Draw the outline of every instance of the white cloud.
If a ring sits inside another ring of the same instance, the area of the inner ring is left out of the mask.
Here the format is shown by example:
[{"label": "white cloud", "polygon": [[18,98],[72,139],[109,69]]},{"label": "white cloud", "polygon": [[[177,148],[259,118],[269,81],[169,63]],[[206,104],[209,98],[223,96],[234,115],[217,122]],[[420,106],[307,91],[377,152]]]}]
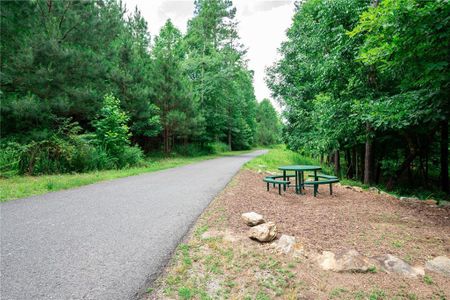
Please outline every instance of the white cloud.
[{"label": "white cloud", "polygon": [[[265,98],[271,99],[269,90],[264,82],[265,72],[265,67],[272,65],[278,56],[277,49],[285,38],[285,32],[290,25],[294,11],[294,0],[234,0],[234,4],[237,10],[237,18],[239,22],[238,30],[243,43],[248,49],[247,57],[249,61],[249,68],[254,70],[254,84],[256,97],[259,101]],[[167,18],[171,18],[172,22],[183,32],[186,32],[187,25],[187,21],[193,17],[194,5],[194,0],[123,0],[130,12],[137,5],[142,14],[147,21],[149,26],[149,30],[152,36],[157,35],[160,29],[164,24]]]}]

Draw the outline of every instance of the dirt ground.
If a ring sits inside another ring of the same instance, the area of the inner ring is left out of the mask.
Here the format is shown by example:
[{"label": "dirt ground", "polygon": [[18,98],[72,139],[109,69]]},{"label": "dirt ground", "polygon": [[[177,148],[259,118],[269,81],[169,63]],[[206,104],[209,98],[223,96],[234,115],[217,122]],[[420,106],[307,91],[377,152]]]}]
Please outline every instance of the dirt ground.
[{"label": "dirt ground", "polygon": [[295,257],[277,254],[269,244],[261,244],[246,237],[249,227],[242,222],[241,213],[254,211],[263,215],[266,221],[274,221],[278,229],[278,237],[284,234],[295,236],[297,241],[304,246],[307,253],[316,253],[354,249],[367,257],[391,253],[413,266],[424,266],[426,261],[437,256],[450,256],[450,208],[428,205],[423,202],[401,200],[389,195],[366,191],[360,191],[337,185],[333,189],[333,196],[329,195],[328,186],[321,186],[317,198],[313,197],[311,188],[306,188],[306,195],[296,195],[292,188],[280,196],[276,187],[268,192],[262,178],[266,175],[243,169],[213,202],[199,220],[187,241],[181,245],[170,265],[148,295],[150,299],[371,299],[450,299],[450,278],[427,270],[426,275],[412,278],[380,271],[365,273],[339,273],[321,270],[313,259],[306,257]]}]

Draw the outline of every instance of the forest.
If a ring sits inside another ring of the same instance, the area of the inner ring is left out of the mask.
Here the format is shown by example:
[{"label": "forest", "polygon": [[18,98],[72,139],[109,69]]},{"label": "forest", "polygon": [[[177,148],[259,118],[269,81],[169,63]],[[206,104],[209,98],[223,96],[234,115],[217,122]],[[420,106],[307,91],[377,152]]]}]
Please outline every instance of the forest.
[{"label": "forest", "polygon": [[70,173],[135,166],[152,153],[196,155],[271,145],[283,142],[291,149],[331,167],[339,177],[384,187],[388,190],[423,190],[439,196],[449,197],[449,150],[448,125],[450,86],[449,80],[450,6],[449,1],[391,0],[310,0],[296,2],[293,20],[279,49],[280,59],[267,68],[266,83],[283,111],[281,118],[268,99],[256,99],[253,84],[253,71],[249,69],[245,47],[239,38],[235,8],[231,0],[197,0],[193,17],[188,21],[186,33],[182,33],[169,19],[156,36],[150,36],[146,22],[138,9],[130,11],[118,0],[76,1],[2,1],[1,10],[1,121],[0,169],[3,176]]},{"label": "forest", "polygon": [[196,0],[194,16],[188,23],[185,35],[168,19],[157,36],[150,37],[146,23],[139,10],[129,11],[121,1],[111,0],[89,1],[1,1],[1,138],[0,165],[2,176],[52,174],[121,168],[137,165],[148,153],[161,152],[165,154],[195,155],[231,150],[249,149],[256,145],[268,145],[280,142],[281,124],[277,113],[268,100],[257,103],[253,87],[253,72],[247,68],[246,47],[240,41],[237,30],[236,11],[229,0]]},{"label": "forest", "polygon": [[421,189],[448,197],[449,189],[448,161],[449,155],[448,123],[450,90],[449,56],[450,34],[450,2],[442,0],[430,1],[408,0],[308,0],[298,2],[292,24],[287,33],[286,41],[279,48],[281,59],[268,68],[266,81],[274,96],[283,106],[286,125],[283,135],[287,144],[290,148],[315,157],[325,164],[331,165],[336,173],[342,177],[361,181],[368,185],[375,184],[385,186],[388,190]]}]

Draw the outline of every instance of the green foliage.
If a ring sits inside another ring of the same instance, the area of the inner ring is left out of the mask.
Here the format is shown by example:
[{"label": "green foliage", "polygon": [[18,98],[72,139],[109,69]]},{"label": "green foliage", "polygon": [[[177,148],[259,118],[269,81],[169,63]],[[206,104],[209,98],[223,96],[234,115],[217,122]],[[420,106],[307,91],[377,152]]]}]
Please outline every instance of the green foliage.
[{"label": "green foliage", "polygon": [[244,56],[244,52],[237,33],[235,15],[236,11],[229,0],[202,0],[196,2],[195,17],[188,22],[188,30],[184,40],[188,56],[184,65],[185,70],[192,82],[194,98],[198,99],[199,107],[204,118],[204,133],[199,140],[206,142],[226,142],[230,148],[237,150],[249,148],[254,142],[254,136],[256,128],[256,101],[252,84],[252,74],[247,68]]},{"label": "green foliage", "polygon": [[[0,86],[1,104],[2,152],[0,156],[1,171],[4,175],[68,172],[125,167],[138,164],[142,157],[139,146],[147,152],[163,148],[167,156],[172,151],[192,156],[223,151],[209,148],[209,143],[227,143],[227,149],[248,149],[253,145],[256,128],[256,101],[252,84],[252,74],[247,68],[245,54],[236,31],[235,10],[229,0],[197,0],[195,16],[189,21],[188,32],[185,36],[168,20],[157,37],[151,41],[146,22],[138,9],[128,12],[121,1],[115,0],[101,2],[26,0],[22,1],[7,1],[2,4],[0,49],[2,54]],[[79,125],[77,133],[69,136],[58,134],[61,120],[69,120]]]},{"label": "green foliage", "polygon": [[[279,166],[286,165],[293,165],[297,164],[308,165],[320,165],[320,163],[314,159],[310,157],[306,156],[294,151],[288,149],[283,145],[279,145],[271,149],[265,154],[257,157],[246,163],[245,167],[249,169],[260,171],[280,172],[278,169]],[[324,165],[323,172],[326,173],[331,174],[331,170]]]},{"label": "green foliage", "polygon": [[[339,152],[345,157],[346,174],[347,178],[360,179],[366,175],[365,184],[385,184],[390,190],[405,183],[410,186],[421,185],[430,190],[439,175],[443,191],[448,190],[448,169],[445,162],[448,155],[448,124],[450,90],[448,57],[449,53],[450,34],[448,30],[450,6],[449,1],[387,0],[380,1],[352,0],[306,0],[297,5],[293,23],[287,33],[287,40],[280,47],[281,59],[268,69],[267,84],[285,109],[284,116],[286,123],[284,138],[290,149],[301,150],[319,156],[324,156],[338,168],[334,153]],[[438,168],[437,161],[441,162],[440,175],[434,174],[430,170]],[[440,154],[435,150],[440,142]],[[366,156],[369,163],[363,163]],[[441,135],[436,134],[440,127]]]},{"label": "green foliage", "polygon": [[277,144],[281,142],[281,123],[277,113],[268,99],[263,99],[259,104],[257,110],[257,115],[256,119],[257,123],[256,138],[256,143],[259,145],[265,145],[263,146],[273,145]]},{"label": "green foliage", "polygon": [[100,147],[104,148],[109,153],[116,156],[124,150],[124,148],[130,144],[129,138],[131,137],[127,123],[129,118],[125,112],[120,107],[120,100],[111,94],[104,96],[103,105],[100,111],[98,120],[93,123],[95,130],[96,140]]},{"label": "green foliage", "polygon": [[180,287],[178,291],[178,296],[182,299],[187,300],[192,299],[193,295],[193,294],[192,290],[186,287]]}]

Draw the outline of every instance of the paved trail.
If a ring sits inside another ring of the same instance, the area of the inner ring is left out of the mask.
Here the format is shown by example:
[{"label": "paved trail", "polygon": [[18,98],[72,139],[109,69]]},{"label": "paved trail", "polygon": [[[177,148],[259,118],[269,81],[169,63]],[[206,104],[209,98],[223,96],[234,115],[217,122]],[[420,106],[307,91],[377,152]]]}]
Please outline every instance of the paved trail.
[{"label": "paved trail", "polygon": [[257,151],[244,155],[219,158],[171,169],[89,185],[84,187],[16,200],[1,204],[1,300],[12,299],[131,299],[136,298],[147,282],[154,280],[179,242],[193,223],[214,197],[228,182],[244,163],[256,156],[261,155],[265,151]]}]

